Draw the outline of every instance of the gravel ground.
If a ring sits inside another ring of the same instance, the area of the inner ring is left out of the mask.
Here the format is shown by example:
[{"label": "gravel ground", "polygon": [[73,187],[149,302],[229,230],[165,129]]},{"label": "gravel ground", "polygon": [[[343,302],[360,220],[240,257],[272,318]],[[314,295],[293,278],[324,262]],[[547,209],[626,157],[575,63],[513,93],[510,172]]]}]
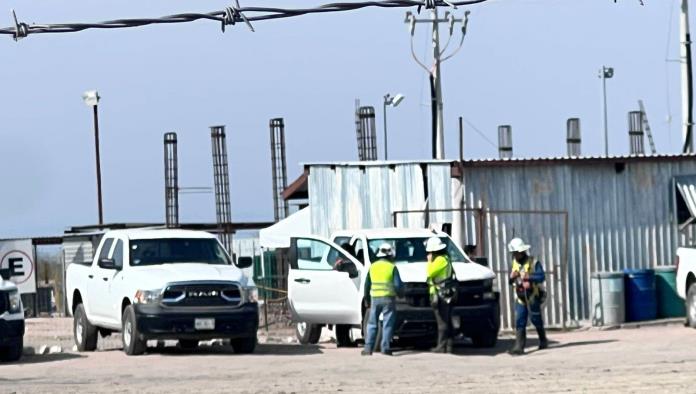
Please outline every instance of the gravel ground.
[{"label": "gravel ground", "polygon": [[[25,357],[20,363],[0,365],[0,392],[36,393],[49,392],[120,392],[127,393],[168,392],[235,392],[258,393],[327,392],[521,392],[539,391],[548,392],[693,392],[696,367],[696,331],[675,325],[605,331],[590,330],[551,334],[551,349],[535,351],[536,341],[531,338],[526,357],[512,357],[505,353],[513,339],[503,336],[495,349],[476,349],[465,345],[458,347],[455,355],[439,355],[409,350],[397,350],[394,357],[381,356],[361,357],[357,348],[337,348],[331,343],[310,346],[276,343],[261,344],[254,355],[236,355],[226,346],[205,347],[187,353],[175,347],[153,348],[145,356],[127,357],[119,348],[118,341],[107,341],[101,351],[79,354],[71,352],[59,354]],[[43,338],[58,340],[72,348],[69,319],[56,319],[53,329],[30,326],[27,334],[28,344]]]}]

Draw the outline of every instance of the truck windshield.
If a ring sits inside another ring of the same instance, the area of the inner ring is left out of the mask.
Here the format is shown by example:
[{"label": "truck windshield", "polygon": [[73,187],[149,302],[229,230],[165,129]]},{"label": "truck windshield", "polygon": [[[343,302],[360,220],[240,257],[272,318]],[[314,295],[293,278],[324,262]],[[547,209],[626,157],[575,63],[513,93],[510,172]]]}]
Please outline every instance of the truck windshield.
[{"label": "truck windshield", "polygon": [[165,264],[188,263],[197,263],[217,265],[230,265],[230,259],[218,242],[214,239],[198,239],[173,238],[169,239],[157,239],[135,240],[130,240],[130,266],[143,266]]},{"label": "truck windshield", "polygon": [[[383,243],[390,243],[395,253],[395,263],[406,263],[427,262],[427,254],[425,250],[425,244],[428,238],[420,237],[416,238],[402,238],[380,239],[374,239],[368,240],[368,251],[370,258],[373,262],[377,260],[376,253],[378,249]],[[447,252],[452,262],[466,262],[468,261],[454,244],[450,238],[442,236],[441,241],[447,245]]]}]

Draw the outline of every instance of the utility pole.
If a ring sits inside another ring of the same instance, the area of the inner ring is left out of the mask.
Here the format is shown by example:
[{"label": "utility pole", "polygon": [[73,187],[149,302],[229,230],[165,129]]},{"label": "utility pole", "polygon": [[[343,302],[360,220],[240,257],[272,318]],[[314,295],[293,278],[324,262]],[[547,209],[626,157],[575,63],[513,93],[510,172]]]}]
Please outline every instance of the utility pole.
[{"label": "utility pole", "polygon": [[683,143],[683,153],[694,153],[693,140],[693,83],[692,60],[689,16],[688,5],[688,0],[682,0],[681,5],[681,21],[680,26],[682,42],[680,55],[682,82],[682,95]]},{"label": "utility pole", "polygon": [[[466,33],[469,11],[466,11],[463,19],[456,18],[449,12],[445,12],[445,17],[441,19],[438,14],[438,5],[431,7],[431,18],[419,19],[411,12],[407,12],[405,22],[410,25],[411,39],[411,49],[414,60],[431,75],[433,83],[433,89],[431,89],[432,101],[436,108],[433,112],[433,139],[434,143],[433,152],[433,159],[444,159],[444,109],[442,97],[442,83],[441,64],[455,55],[462,47]],[[420,61],[415,53],[413,39],[415,31],[415,25],[419,23],[428,23],[432,24],[433,64],[430,68]],[[462,36],[458,48],[449,55],[443,58],[444,53],[447,49],[454,33],[454,27],[456,23],[462,23]],[[445,47],[441,50],[439,26],[442,22],[449,25],[449,38]]]}]

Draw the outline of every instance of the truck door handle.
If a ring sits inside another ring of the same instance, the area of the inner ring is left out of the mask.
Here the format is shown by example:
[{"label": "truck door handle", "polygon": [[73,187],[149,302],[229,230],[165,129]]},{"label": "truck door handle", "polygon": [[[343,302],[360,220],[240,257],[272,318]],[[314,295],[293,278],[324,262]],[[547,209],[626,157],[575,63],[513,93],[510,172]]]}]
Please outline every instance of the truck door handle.
[{"label": "truck door handle", "polygon": [[91,274],[87,276],[89,277],[88,278],[92,279],[93,277],[93,275]]},{"label": "truck door handle", "polygon": [[300,283],[306,284],[312,282],[308,279],[302,278],[297,278],[299,279],[295,279],[294,281]]},{"label": "truck door handle", "polygon": [[102,281],[108,281],[108,278],[106,277],[101,278],[104,280]]}]

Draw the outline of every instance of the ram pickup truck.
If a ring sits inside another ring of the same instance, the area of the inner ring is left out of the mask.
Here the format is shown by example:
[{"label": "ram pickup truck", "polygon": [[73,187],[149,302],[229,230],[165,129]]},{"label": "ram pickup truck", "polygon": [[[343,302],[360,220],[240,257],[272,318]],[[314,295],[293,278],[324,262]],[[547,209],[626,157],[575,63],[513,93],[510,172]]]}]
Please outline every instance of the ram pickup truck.
[{"label": "ram pickup truck", "polygon": [[23,347],[23,336],[25,331],[24,312],[20,294],[18,288],[13,282],[9,281],[9,272],[0,269],[0,361],[15,361],[21,358]]},{"label": "ram pickup truck", "polygon": [[447,234],[423,229],[399,229],[391,228],[335,232],[329,240],[311,236],[291,239],[288,301],[293,318],[296,323],[296,334],[301,343],[317,343],[323,326],[335,326],[336,339],[339,346],[353,346],[357,337],[356,330],[363,329],[367,321],[369,295],[364,293],[364,283],[371,263],[376,261],[376,251],[383,242],[391,243],[396,255],[396,264],[401,278],[405,285],[405,294],[397,299],[397,321],[394,335],[401,344],[420,347],[430,346],[436,339],[437,327],[435,317],[430,305],[426,280],[427,259],[425,249],[425,241],[434,235],[442,238],[448,249],[459,285],[457,298],[453,311],[453,322],[456,330],[471,339],[475,346],[486,347],[495,346],[500,326],[499,307],[499,295],[494,272],[482,265],[472,262],[450,238]]},{"label": "ram pickup truck", "polygon": [[98,335],[104,336],[121,331],[125,354],[134,355],[145,353],[147,339],[177,339],[182,348],[195,348],[200,340],[221,338],[230,340],[236,353],[252,353],[257,343],[258,315],[258,293],[253,281],[240,270],[251,265],[251,258],[240,258],[236,266],[215,237],[209,233],[167,229],[109,230],[102,238],[91,263],[69,265],[66,276],[68,301],[74,318],[74,338],[79,352],[96,350]]},{"label": "ram pickup truck", "polygon": [[677,249],[677,276],[676,280],[677,292],[680,297],[685,300],[687,321],[687,325],[696,329],[696,248],[682,247]]}]

